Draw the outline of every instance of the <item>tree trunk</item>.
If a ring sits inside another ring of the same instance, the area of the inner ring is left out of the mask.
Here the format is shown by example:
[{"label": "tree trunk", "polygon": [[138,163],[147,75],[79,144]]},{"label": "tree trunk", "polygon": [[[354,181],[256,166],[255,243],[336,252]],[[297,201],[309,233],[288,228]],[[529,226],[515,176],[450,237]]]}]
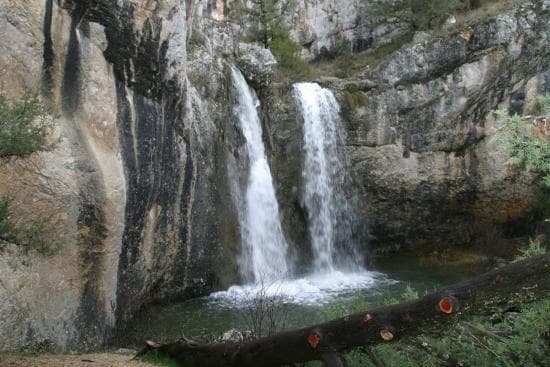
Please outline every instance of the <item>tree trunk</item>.
[{"label": "tree trunk", "polygon": [[464,315],[486,314],[495,311],[501,311],[550,294],[550,253],[511,264],[433,293],[414,301],[383,307],[300,329],[287,331],[271,336],[248,342],[203,344],[184,339],[174,343],[161,345],[149,343],[147,350],[154,349],[160,353],[173,357],[183,366],[204,366],[275,367],[315,360],[323,361],[325,366],[346,366],[341,354],[361,346],[368,346],[396,340],[404,336],[412,336],[432,331],[444,332],[444,323],[454,320]]}]

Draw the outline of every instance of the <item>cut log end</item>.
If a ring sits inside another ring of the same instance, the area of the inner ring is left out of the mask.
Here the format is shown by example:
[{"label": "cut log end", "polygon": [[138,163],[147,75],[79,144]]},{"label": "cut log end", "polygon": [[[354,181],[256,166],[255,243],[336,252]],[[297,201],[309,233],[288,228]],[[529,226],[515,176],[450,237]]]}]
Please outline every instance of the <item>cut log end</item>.
[{"label": "cut log end", "polygon": [[307,339],[309,344],[310,345],[312,349],[316,349],[318,346],[320,342],[321,338],[317,333],[313,332],[311,333],[310,333]]},{"label": "cut log end", "polygon": [[447,315],[450,315],[458,311],[458,302],[456,298],[452,296],[446,296],[442,298],[441,298],[438,304],[439,311]]},{"label": "cut log end", "polygon": [[383,340],[386,341],[391,341],[394,339],[394,335],[391,331],[387,329],[384,329],[380,331],[380,334]]}]

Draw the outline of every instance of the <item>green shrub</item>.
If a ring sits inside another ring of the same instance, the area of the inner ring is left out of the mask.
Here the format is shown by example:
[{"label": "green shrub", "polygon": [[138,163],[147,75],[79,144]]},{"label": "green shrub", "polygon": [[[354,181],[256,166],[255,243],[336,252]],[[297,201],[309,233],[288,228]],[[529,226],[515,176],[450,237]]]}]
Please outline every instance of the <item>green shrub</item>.
[{"label": "green shrub", "polygon": [[168,367],[178,367],[179,365],[176,361],[168,357],[159,355],[153,352],[152,352],[150,353],[149,353],[139,357],[140,360],[147,363],[159,366]]},{"label": "green shrub", "polygon": [[354,67],[353,56],[351,48],[351,45],[349,41],[344,41],[340,44],[336,66],[337,70],[335,75],[340,78],[345,78],[350,76],[352,72]]},{"label": "green shrub", "polygon": [[243,5],[235,7],[248,19],[250,26],[248,34],[251,40],[262,43],[265,48],[269,48],[276,38],[283,37],[288,34],[288,30],[284,22],[284,17],[294,8],[294,4],[293,0],[249,0],[249,8]]},{"label": "green shrub", "polygon": [[[379,344],[371,348],[385,366],[404,366],[415,367],[448,365],[471,366],[545,366],[550,365],[550,357],[547,339],[550,332],[549,326],[550,322],[550,299],[546,298],[531,304],[525,304],[522,309],[500,315],[497,322],[488,317],[470,317],[467,321],[455,322],[438,331],[436,336],[427,334],[416,337],[406,337],[398,341],[386,344]],[[353,367],[363,367],[376,366],[369,357],[362,349],[357,349],[346,355],[348,366]],[[450,359],[457,363],[446,362]]]},{"label": "green shrub", "polygon": [[12,226],[10,222],[11,211],[10,204],[11,200],[8,196],[0,198],[0,239],[10,242],[12,242],[15,238],[12,230]]},{"label": "green shrub", "polygon": [[368,69],[374,69],[380,62],[412,40],[413,33],[411,32],[394,39],[389,43],[375,48],[362,51],[355,54],[351,52],[351,47],[348,42],[343,42],[340,47],[339,51],[334,60],[326,61],[321,61],[314,64],[316,70],[316,74],[320,76],[335,76],[339,78],[361,78],[359,74]]},{"label": "green shrub", "polygon": [[536,101],[532,108],[529,112],[530,115],[550,115],[550,94],[547,94],[543,96],[539,96]]},{"label": "green shrub", "polygon": [[28,344],[21,348],[20,352],[25,355],[36,356],[44,354],[51,354],[58,353],[59,349],[57,345],[52,341],[48,339],[32,342]]},{"label": "green shrub", "polygon": [[270,49],[277,61],[279,67],[283,74],[295,82],[310,78],[312,74],[312,68],[306,61],[301,58],[300,54],[302,50],[301,45],[294,41],[287,34],[276,37],[271,43]]},{"label": "green shrub", "polygon": [[[494,138],[501,143],[500,150],[510,155],[507,164],[521,166],[528,171],[540,174],[544,184],[548,188],[550,188],[550,141],[543,128],[536,125],[535,121],[525,119],[518,115],[511,116],[504,111],[498,111],[496,112],[501,124]],[[548,111],[550,107],[550,99],[547,94],[544,98],[539,99],[542,111]]]},{"label": "green shrub", "polygon": [[366,93],[359,91],[349,92],[351,91],[344,91],[344,95],[346,102],[346,103],[349,107],[354,109],[357,108],[365,107],[368,103],[368,98]]},{"label": "green shrub", "polygon": [[[447,365],[446,359],[452,359],[464,366],[514,366],[521,362],[522,365],[537,366],[550,365],[549,348],[545,341],[549,334],[550,316],[550,299],[545,298],[530,304],[525,304],[522,309],[488,316],[476,316],[451,323],[437,330],[436,337],[428,333],[415,337],[407,337],[391,343],[379,344],[370,348],[385,366],[405,366],[414,367]],[[372,307],[365,300],[365,294],[359,291],[352,300],[342,301],[323,311],[323,319],[333,319],[352,313],[364,311]],[[346,359],[349,367],[365,367],[376,366],[364,349],[358,348],[347,354]],[[400,296],[385,299],[384,304],[401,303],[419,298],[418,292],[408,286]],[[532,253],[540,251],[531,247],[523,253]],[[490,331],[484,335],[478,333],[474,330]],[[307,366],[316,366],[312,362]]]},{"label": "green shrub", "polygon": [[520,249],[520,255],[516,256],[515,260],[513,261],[518,261],[526,259],[535,256],[542,255],[546,253],[546,248],[538,241],[531,240],[526,248]]},{"label": "green shrub", "polygon": [[191,34],[189,38],[187,43],[189,50],[192,50],[197,49],[206,45],[208,41],[204,35],[203,35],[199,29],[194,28],[191,30]]},{"label": "green shrub", "polygon": [[49,149],[51,146],[47,141],[47,137],[52,129],[52,125],[48,118],[49,110],[40,100],[37,92],[26,92],[20,100],[16,101],[10,101],[5,97],[0,95],[0,158],[10,156],[18,156],[25,157],[35,152]]},{"label": "green shrub", "polygon": [[26,255],[31,252],[35,252],[43,256],[51,257],[57,254],[60,250],[61,244],[51,239],[55,224],[48,218],[39,220],[35,219],[27,219],[24,224],[15,223],[12,219],[13,213],[11,207],[13,200],[5,195],[4,197],[0,197],[0,240],[15,244],[21,247]]}]

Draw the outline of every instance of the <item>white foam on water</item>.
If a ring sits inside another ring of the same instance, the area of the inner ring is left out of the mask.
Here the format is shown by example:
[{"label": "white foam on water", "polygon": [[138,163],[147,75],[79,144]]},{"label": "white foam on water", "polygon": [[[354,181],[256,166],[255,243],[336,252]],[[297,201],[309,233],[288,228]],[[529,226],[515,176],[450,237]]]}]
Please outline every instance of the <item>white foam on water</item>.
[{"label": "white foam on water", "polygon": [[232,286],[228,290],[214,293],[210,295],[210,299],[230,307],[237,307],[244,306],[252,299],[260,297],[271,297],[280,298],[281,302],[308,305],[317,305],[327,303],[343,295],[352,293],[358,290],[365,290],[386,283],[395,282],[385,277],[382,273],[366,271],[351,273],[334,271],[326,273],[315,273],[302,278],[281,280],[261,285],[255,284]]}]

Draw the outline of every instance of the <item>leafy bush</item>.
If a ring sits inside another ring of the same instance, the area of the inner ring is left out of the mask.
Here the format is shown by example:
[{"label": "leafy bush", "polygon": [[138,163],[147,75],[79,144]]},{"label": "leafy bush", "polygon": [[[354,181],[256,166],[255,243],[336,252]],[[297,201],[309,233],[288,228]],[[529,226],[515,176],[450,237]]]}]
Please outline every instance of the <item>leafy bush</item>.
[{"label": "leafy bush", "polygon": [[244,14],[251,24],[249,31],[249,35],[252,40],[262,43],[265,48],[270,48],[271,44],[279,37],[284,37],[289,33],[284,23],[284,16],[293,8],[294,4],[292,0],[250,0],[250,6],[248,7],[241,5],[239,10]]},{"label": "leafy bush", "polygon": [[0,239],[10,242],[12,242],[15,238],[12,232],[12,226],[10,222],[11,211],[10,204],[11,199],[8,197],[1,197],[0,200]]},{"label": "leafy bush", "polygon": [[338,53],[333,60],[325,60],[319,61],[315,64],[316,74],[320,76],[335,76],[339,78],[361,78],[359,74],[369,68],[374,69],[380,62],[412,40],[413,33],[408,33],[402,36],[397,37],[387,44],[375,48],[362,51],[357,53],[353,53],[349,42],[345,42],[341,43]]},{"label": "leafy bush", "polygon": [[359,91],[349,92],[351,91],[344,91],[344,96],[346,103],[348,107],[353,109],[357,108],[364,107],[368,104],[368,98],[366,93]]},{"label": "leafy bush", "polygon": [[191,34],[187,42],[187,45],[190,51],[191,50],[197,49],[206,45],[208,41],[206,37],[203,35],[199,29],[194,28],[191,30]]},{"label": "leafy bush", "polygon": [[280,35],[271,42],[270,49],[277,61],[280,69],[285,75],[295,82],[311,77],[312,71],[311,66],[304,60],[300,56],[302,49],[301,45],[291,39],[288,34]]},{"label": "leafy bush", "polygon": [[531,240],[529,244],[526,248],[522,249],[520,249],[520,255],[518,255],[515,259],[515,261],[518,261],[526,259],[530,257],[546,254],[546,248],[538,241]]},{"label": "leafy bush", "polygon": [[36,356],[44,354],[52,354],[60,351],[58,347],[53,341],[48,339],[43,339],[43,340],[32,342],[24,346],[20,351],[24,355]]},{"label": "leafy bush", "polygon": [[550,115],[550,94],[546,94],[546,95],[538,97],[534,105],[528,114],[533,115]]},{"label": "leafy bush", "polygon": [[51,131],[52,125],[48,118],[49,110],[40,100],[38,93],[27,91],[20,100],[11,102],[5,97],[0,95],[0,158],[10,156],[18,156],[25,157],[34,152],[48,149],[52,146],[47,142],[47,136]]},{"label": "leafy bush", "polygon": [[[500,150],[510,155],[510,159],[506,163],[510,165],[516,165],[524,167],[527,171],[538,173],[542,176],[543,182],[546,187],[550,189],[550,140],[545,126],[538,126],[536,120],[523,118],[518,115],[511,116],[507,113],[503,111],[496,112],[501,124],[495,137],[501,144]],[[541,111],[549,112],[550,108],[550,97],[547,95],[539,100]]]},{"label": "leafy bush", "polygon": [[26,254],[33,251],[43,256],[53,256],[57,254],[61,246],[60,244],[50,239],[50,234],[53,232],[54,224],[50,219],[37,220],[33,219],[26,220],[25,224],[21,224],[15,223],[12,219],[13,214],[11,209],[12,199],[6,196],[0,198],[0,240],[15,244],[21,247]]},{"label": "leafy bush", "polygon": [[338,55],[337,63],[336,65],[337,69],[336,76],[340,78],[345,78],[349,76],[352,72],[354,67],[353,56],[350,41],[343,41],[340,45]]}]

